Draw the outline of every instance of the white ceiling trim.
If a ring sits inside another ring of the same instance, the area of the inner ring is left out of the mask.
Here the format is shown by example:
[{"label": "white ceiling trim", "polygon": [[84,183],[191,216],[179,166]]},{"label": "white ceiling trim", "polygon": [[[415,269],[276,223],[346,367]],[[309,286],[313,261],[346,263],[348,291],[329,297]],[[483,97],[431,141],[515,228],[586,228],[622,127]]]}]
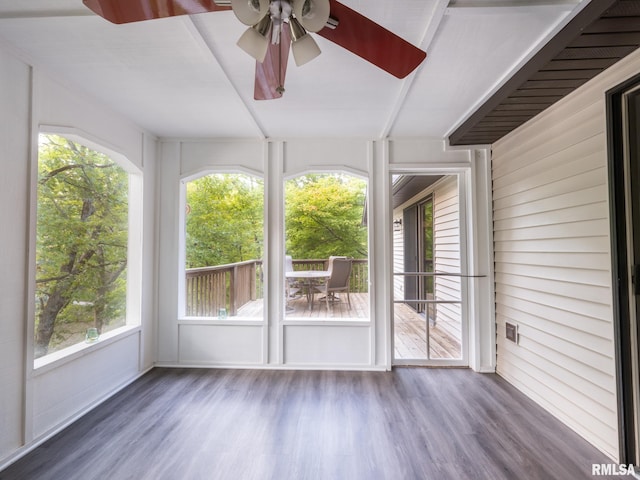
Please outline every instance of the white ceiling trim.
[{"label": "white ceiling trim", "polygon": [[41,18],[77,17],[95,16],[96,14],[87,8],[82,9],[66,10],[24,10],[8,11],[0,13],[0,19],[18,19]]},{"label": "white ceiling trim", "polygon": [[204,28],[198,19],[188,15],[186,23],[187,29],[197,44],[206,52],[208,52],[212,59],[221,70],[228,84],[233,90],[244,108],[244,112],[255,128],[257,136],[263,139],[267,138],[265,126],[261,125],[255,112],[247,102],[243,98],[234,82],[232,81],[228,71],[224,68],[224,64],[220,60],[220,56],[215,46],[211,45],[206,39],[202,32]]},{"label": "white ceiling trim", "polygon": [[481,15],[486,14],[490,15],[519,14],[517,15],[532,13],[541,9],[552,8],[556,11],[563,8],[568,11],[572,10],[581,0],[520,0],[502,1],[490,0],[486,1],[476,0],[453,0],[447,10],[445,15]]},{"label": "white ceiling trim", "polygon": [[[385,138],[389,137],[391,131],[414,83],[417,73],[421,67],[421,65],[403,80],[390,113],[384,126],[380,134],[380,138]],[[429,54],[428,49],[441,23],[450,0],[439,0],[434,7],[433,12],[421,36],[419,47],[427,52],[427,58],[423,61],[428,61]]]}]

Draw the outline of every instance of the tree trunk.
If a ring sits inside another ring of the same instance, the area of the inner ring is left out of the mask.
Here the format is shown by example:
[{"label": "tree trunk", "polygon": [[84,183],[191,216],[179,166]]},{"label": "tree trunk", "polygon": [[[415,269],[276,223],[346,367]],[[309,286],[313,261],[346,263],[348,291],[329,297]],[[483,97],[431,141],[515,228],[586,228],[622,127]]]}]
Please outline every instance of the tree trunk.
[{"label": "tree trunk", "polygon": [[35,336],[35,359],[47,354],[51,338],[53,334],[58,313],[67,305],[69,301],[62,292],[68,288],[60,288],[57,285],[55,290],[48,298],[38,317],[38,324]]},{"label": "tree trunk", "polygon": [[[38,317],[38,324],[35,335],[35,359],[48,353],[50,342],[53,335],[58,314],[70,302],[73,291],[72,284],[78,274],[80,274],[86,264],[94,254],[94,249],[83,253],[78,260],[78,248],[76,245],[69,254],[69,258],[68,262],[60,267],[60,272],[66,275],[64,279],[56,281]],[[81,220],[84,222],[95,212],[92,199],[84,199],[81,216]]]}]

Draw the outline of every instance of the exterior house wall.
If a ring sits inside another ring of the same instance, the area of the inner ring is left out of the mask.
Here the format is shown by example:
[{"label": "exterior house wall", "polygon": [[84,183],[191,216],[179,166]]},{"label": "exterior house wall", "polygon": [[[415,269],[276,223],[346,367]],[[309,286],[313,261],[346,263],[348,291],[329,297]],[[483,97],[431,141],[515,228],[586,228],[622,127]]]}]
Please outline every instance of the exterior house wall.
[{"label": "exterior house wall", "polygon": [[[155,139],[116,114],[24,60],[18,54],[0,45],[0,140],[2,144],[0,187],[0,221],[4,228],[0,255],[0,405],[0,469],[37,445],[132,381],[153,364],[155,354],[153,329],[154,299],[153,283],[155,258],[153,232]],[[139,263],[139,268],[131,266],[129,280],[137,286],[135,315],[141,326],[122,329],[120,333],[107,334],[96,344],[76,347],[71,355],[33,363],[33,334],[35,271],[33,247],[35,240],[35,192],[38,134],[40,130],[79,135],[125,156],[142,172],[146,181],[140,203],[132,206],[144,219],[138,242],[144,252],[140,258],[130,260]]]},{"label": "exterior house wall", "polygon": [[[618,444],[610,254],[605,91],[640,71],[640,50],[620,62],[494,145],[492,162],[497,340],[497,372],[612,458],[617,460]],[[519,344],[505,339],[505,322],[518,325]]]},{"label": "exterior house wall", "polygon": [[[404,229],[400,228],[399,230],[393,232],[393,272],[402,272],[405,270],[404,263],[404,254],[403,241]],[[401,276],[394,276],[393,283],[393,296],[394,300],[400,300],[404,298],[404,278]],[[394,212],[393,221],[402,220],[402,209],[396,209]]]},{"label": "exterior house wall", "polygon": [[[462,273],[460,253],[460,205],[457,178],[451,177],[437,187],[434,197],[434,211],[433,215],[434,225],[434,271],[442,273],[452,273],[457,274]],[[461,301],[461,278],[454,276],[436,276],[434,287],[436,300]],[[436,318],[437,322],[441,322],[456,326],[461,325],[461,303],[443,303],[436,306],[437,311]]]},{"label": "exterior house wall", "polygon": [[[402,220],[404,209],[420,201],[429,195],[433,194],[434,248],[434,271],[453,273],[461,273],[460,258],[460,239],[458,182],[455,176],[445,178],[395,209],[393,215],[393,220]],[[440,299],[455,300],[460,300],[460,278],[454,278],[438,277],[435,282],[436,298]],[[404,249],[403,242],[404,228],[393,232],[393,254],[394,272],[404,272]],[[460,310],[458,305],[438,305],[438,312],[448,317],[454,316],[459,323]],[[394,299],[399,300],[404,299],[404,276],[394,276]],[[456,313],[452,314],[452,308]]]}]

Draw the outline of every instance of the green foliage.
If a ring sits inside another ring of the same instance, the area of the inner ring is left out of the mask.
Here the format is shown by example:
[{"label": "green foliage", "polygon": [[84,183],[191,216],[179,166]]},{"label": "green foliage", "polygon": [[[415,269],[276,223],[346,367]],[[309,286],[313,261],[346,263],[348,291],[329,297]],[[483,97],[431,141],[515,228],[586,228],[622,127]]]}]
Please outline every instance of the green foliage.
[{"label": "green foliage", "polygon": [[366,182],[351,176],[339,174],[316,174],[297,177],[286,182],[285,191],[286,250],[295,259],[323,259],[333,255],[342,255],[360,258],[367,258],[367,229],[363,222],[363,214],[366,197]]},{"label": "green foliage", "polygon": [[107,156],[82,145],[56,135],[40,135],[38,166],[36,265],[36,356],[44,355],[52,348],[79,341],[86,327],[95,325],[100,329],[110,323],[124,324],[126,301],[126,275],[128,224],[128,174]]},{"label": "green foliage", "polygon": [[[220,265],[263,258],[263,211],[264,184],[262,180],[242,174],[211,174],[189,182],[186,186],[187,213],[186,218],[186,268],[191,268]],[[367,229],[363,222],[363,212],[366,196],[366,181],[340,174],[315,174],[301,176],[286,182],[285,191],[286,240],[287,252],[296,259],[325,258],[331,255],[344,255],[360,258],[367,258]]]},{"label": "green foliage", "polygon": [[253,259],[260,259],[263,255],[263,210],[264,184],[262,180],[243,174],[211,174],[187,183],[186,248],[186,268],[201,267],[228,264]]}]

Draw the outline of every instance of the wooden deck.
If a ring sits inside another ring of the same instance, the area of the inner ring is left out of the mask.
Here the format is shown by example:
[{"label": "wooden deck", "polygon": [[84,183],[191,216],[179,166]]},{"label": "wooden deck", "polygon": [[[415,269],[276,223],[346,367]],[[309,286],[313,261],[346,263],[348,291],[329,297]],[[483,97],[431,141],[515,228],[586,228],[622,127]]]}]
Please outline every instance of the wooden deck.
[{"label": "wooden deck", "polygon": [[441,321],[435,324],[430,324],[428,328],[429,332],[429,351],[427,355],[427,323],[424,317],[405,304],[395,304],[394,311],[394,359],[399,360],[459,359],[461,358],[461,329],[459,324]]},{"label": "wooden deck", "polygon": [[346,294],[341,293],[336,295],[336,301],[329,302],[329,311],[327,311],[326,303],[324,299],[320,294],[316,294],[311,309],[306,297],[303,295],[290,299],[287,303],[287,310],[286,314],[287,318],[316,319],[353,319],[360,320],[369,318],[369,297],[368,293],[350,293],[351,306],[350,310]]},{"label": "wooden deck", "polygon": [[[291,298],[287,303],[286,316],[287,319],[324,319],[328,318],[339,319],[348,319],[361,320],[369,318],[368,293],[350,293],[351,309],[349,309],[346,294],[337,294],[338,301],[331,302],[328,316],[325,300],[319,301],[320,294],[316,294],[313,305],[313,309],[311,309],[306,297],[302,295]],[[246,304],[238,310],[238,316],[245,318],[262,318],[263,314],[263,300],[259,299]]]},{"label": "wooden deck", "polygon": [[[394,325],[394,358],[398,360],[457,359],[461,358],[461,330],[459,324],[441,322],[429,326],[429,355],[427,355],[427,340],[426,322],[423,316],[417,313],[405,304],[395,304]],[[369,318],[369,293],[351,293],[351,307],[349,311],[345,293],[339,295],[340,301],[331,303],[328,316],[325,301],[320,302],[316,294],[312,311],[305,296],[300,296],[290,299],[287,304],[286,318],[306,320],[313,319],[324,319],[361,320]],[[263,318],[263,300],[257,300],[244,305],[238,312],[239,316],[246,318]]]}]

